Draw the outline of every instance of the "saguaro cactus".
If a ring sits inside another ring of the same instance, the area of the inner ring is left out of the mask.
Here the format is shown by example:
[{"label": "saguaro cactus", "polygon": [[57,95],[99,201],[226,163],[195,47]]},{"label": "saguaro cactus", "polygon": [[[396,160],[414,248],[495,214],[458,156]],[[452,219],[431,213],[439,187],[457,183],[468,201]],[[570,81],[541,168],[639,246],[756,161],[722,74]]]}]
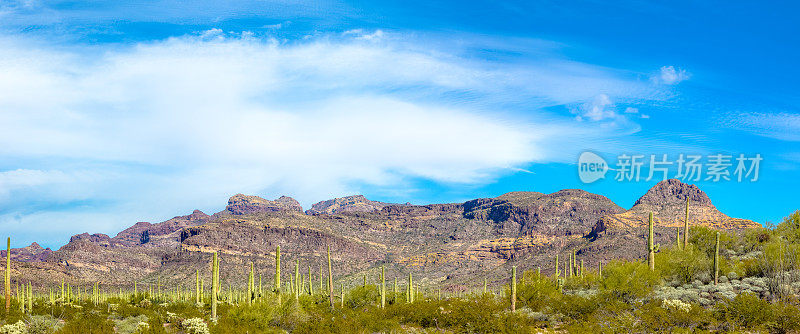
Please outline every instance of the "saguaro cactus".
[{"label": "saguaro cactus", "polygon": [[555,277],[559,277],[560,273],[559,272],[559,256],[557,253],[555,256]]},{"label": "saguaro cactus", "polygon": [[676,246],[679,250],[681,247],[681,240],[680,235],[681,237],[680,227],[676,227]]},{"label": "saguaro cactus", "polygon": [[414,297],[413,280],[412,273],[409,273],[408,279],[407,296],[407,302],[412,303],[414,302]]},{"label": "saguaro cactus", "polygon": [[7,242],[6,265],[4,276],[4,281],[5,303],[5,309],[7,314],[10,310],[11,302],[11,274],[10,276],[11,270],[11,262],[10,258],[11,252],[10,254],[11,249],[10,244],[10,237],[8,237]]},{"label": "saguaro cactus", "polygon": [[312,277],[312,273],[311,266],[309,266],[308,269],[308,279],[307,277],[308,283],[308,291],[309,295],[313,295],[313,290]]},{"label": "saguaro cactus", "polygon": [[278,296],[278,302],[280,305],[281,301],[281,273],[280,256],[281,258],[280,251],[280,246],[276,246],[276,266],[274,280],[274,291]]},{"label": "saguaro cactus", "polygon": [[[201,287],[200,280],[199,269],[197,269],[196,272],[196,283],[195,300],[198,305],[201,301],[201,293],[200,291]],[[136,283],[135,285],[135,291],[136,289]]]},{"label": "saguaro cactus", "polygon": [[514,312],[516,308],[516,298],[517,292],[516,277],[517,267],[512,265],[511,291],[511,311]]},{"label": "saguaro cactus", "polygon": [[296,260],[295,269],[295,277],[294,281],[295,285],[293,288],[294,288],[295,298],[297,300],[299,300],[300,290],[302,285],[300,277],[299,266],[299,259]]},{"label": "saguaro cactus", "polygon": [[720,238],[720,234],[718,231],[716,234],[715,249],[715,253],[713,263],[714,269],[713,267],[714,273],[714,284],[716,285],[718,284],[719,264],[719,254]]},{"label": "saguaro cactus", "polygon": [[334,307],[333,286],[332,266],[331,257],[330,246],[328,245],[327,249],[328,271],[328,285],[329,293],[330,305],[332,309]]},{"label": "saguaro cactus", "polygon": [[653,220],[653,216],[652,212],[649,213],[648,232],[647,246],[648,256],[648,265],[653,272],[655,269],[655,254],[660,248],[659,244],[654,244]]},{"label": "saguaro cactus", "polygon": [[688,245],[689,225],[688,220],[689,222],[689,200],[688,195],[686,199],[685,214],[684,226],[683,243],[683,250],[687,249]]},{"label": "saguaro cactus", "polygon": [[383,265],[381,268],[381,275],[380,273],[381,279],[381,285],[380,289],[381,295],[381,308],[385,308],[386,297],[385,276],[385,268]]},{"label": "saguaro cactus", "polygon": [[218,275],[219,265],[217,252],[214,252],[212,258],[212,297],[211,295],[212,303],[212,320],[216,322],[217,316],[217,298],[219,291],[219,277]]}]

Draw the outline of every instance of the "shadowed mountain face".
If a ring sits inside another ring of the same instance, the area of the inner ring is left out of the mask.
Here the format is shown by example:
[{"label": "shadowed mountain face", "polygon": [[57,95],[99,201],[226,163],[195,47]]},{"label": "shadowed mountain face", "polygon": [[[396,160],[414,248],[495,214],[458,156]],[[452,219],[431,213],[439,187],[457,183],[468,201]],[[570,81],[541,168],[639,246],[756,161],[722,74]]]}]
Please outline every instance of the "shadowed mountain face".
[{"label": "shadowed mountain face", "polygon": [[547,194],[535,192],[511,192],[495,198],[476,199],[462,203],[419,205],[400,205],[371,201],[360,195],[319,202],[304,214],[297,200],[285,196],[272,201],[258,197],[239,194],[231,197],[225,210],[210,216],[198,211],[156,224],[139,222],[112,238],[106,235],[85,233],[72,237],[69,243],[57,251],[43,250],[38,245],[12,250],[15,274],[39,284],[58,282],[62,279],[78,284],[99,281],[106,285],[161,282],[190,282],[197,268],[207,277],[210,252],[221,252],[223,281],[235,285],[244,285],[246,269],[252,261],[261,275],[268,277],[274,273],[274,250],[280,245],[286,265],[293,267],[292,262],[299,259],[302,267],[310,266],[315,273],[327,263],[326,248],[331,247],[336,278],[342,280],[357,280],[364,274],[372,275],[385,264],[388,278],[414,272],[422,285],[436,283],[446,288],[469,284],[474,276],[496,277],[499,284],[511,263],[527,270],[540,266],[545,273],[552,271],[554,254],[576,251],[590,265],[616,258],[638,258],[644,254],[643,226],[650,211],[656,216],[657,238],[666,241],[685,215],[685,202],[689,198],[690,223],[719,228],[734,229],[757,226],[754,222],[728,217],[716,210],[708,197],[695,186],[669,180],[657,184],[627,211],[603,196],[573,189]]}]

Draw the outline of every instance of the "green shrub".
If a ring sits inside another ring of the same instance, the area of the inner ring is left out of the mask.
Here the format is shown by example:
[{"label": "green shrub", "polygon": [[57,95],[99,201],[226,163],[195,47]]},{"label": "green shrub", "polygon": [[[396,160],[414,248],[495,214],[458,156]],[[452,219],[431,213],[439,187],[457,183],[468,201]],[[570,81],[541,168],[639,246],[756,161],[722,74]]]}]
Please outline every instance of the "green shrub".
[{"label": "green shrub", "polygon": [[550,278],[542,276],[543,277],[537,277],[524,277],[517,288],[517,300],[529,308],[534,311],[540,311],[547,306],[560,295],[557,284]]},{"label": "green shrub", "polygon": [[770,304],[751,293],[741,293],[732,300],[725,302],[719,303],[715,306],[714,311],[718,320],[726,327],[733,330],[740,329],[758,329],[769,322],[773,319],[772,309]]},{"label": "green shrub", "polygon": [[710,276],[713,266],[712,258],[705,253],[696,249],[693,244],[689,244],[686,250],[684,250],[673,247],[662,249],[656,256],[657,269],[662,276],[668,280],[677,280],[683,284],[698,280],[705,276]]},{"label": "green shrub", "polygon": [[34,315],[29,318],[28,323],[28,334],[49,334],[54,333],[63,327],[63,325],[59,319],[57,319],[50,315]]},{"label": "green shrub", "polygon": [[782,223],[776,226],[775,231],[778,235],[782,236],[791,242],[796,242],[800,241],[800,210],[798,210],[783,219]]},{"label": "green shrub", "polygon": [[97,334],[114,333],[114,325],[111,320],[110,320],[105,317],[98,314],[87,313],[74,316],[70,321],[69,319],[58,333],[69,334]]},{"label": "green shrub", "polygon": [[654,288],[661,280],[657,272],[651,271],[647,265],[640,262],[612,261],[603,270],[603,276],[600,282],[601,290],[615,297],[629,302],[638,299],[642,298],[650,294]]},{"label": "green shrub", "polygon": [[116,333],[127,334],[132,334],[144,332],[149,329],[148,317],[144,315],[139,315],[141,316],[123,318],[125,319],[114,320],[115,325]]}]

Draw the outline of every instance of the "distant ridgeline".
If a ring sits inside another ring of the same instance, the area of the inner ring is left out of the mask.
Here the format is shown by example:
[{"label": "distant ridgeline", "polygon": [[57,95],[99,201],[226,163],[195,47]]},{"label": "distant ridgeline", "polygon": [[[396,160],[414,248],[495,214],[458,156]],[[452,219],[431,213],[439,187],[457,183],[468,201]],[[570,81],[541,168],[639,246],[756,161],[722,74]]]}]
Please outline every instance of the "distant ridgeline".
[{"label": "distant ridgeline", "polygon": [[525,270],[540,268],[543,274],[554,274],[553,259],[558,255],[574,254],[587,266],[596,267],[599,263],[621,258],[633,259],[646,257],[645,246],[649,212],[653,214],[654,242],[664,244],[674,243],[687,217],[690,226],[704,226],[715,229],[734,230],[760,226],[757,222],[729,217],[716,209],[707,195],[697,187],[673,179],[657,183],[627,211],[603,196],[576,189],[563,190],[550,194],[534,192],[511,192],[495,198],[480,198],[461,203],[417,205],[376,202],[359,195],[321,201],[306,212],[294,198],[283,196],[275,200],[238,194],[231,197],[225,210],[211,215],[198,211],[155,224],[139,222],[112,237],[102,234],[78,234],[58,250],[43,249],[37,243],[10,251],[15,279],[31,282],[34,289],[65,281],[75,285],[89,285],[99,282],[105,286],[184,282],[193,279],[198,272],[210,281],[209,265],[212,253],[217,252],[221,260],[220,280],[234,286],[244,285],[252,262],[255,276],[273,277],[275,269],[275,250],[280,245],[285,263],[291,267],[297,260],[314,273],[327,267],[327,250],[330,246],[333,276],[354,284],[365,274],[372,276],[384,265],[386,277],[405,277],[411,272],[422,285],[436,285],[445,290],[476,284],[471,276],[479,271],[491,286],[506,282],[510,266]]}]

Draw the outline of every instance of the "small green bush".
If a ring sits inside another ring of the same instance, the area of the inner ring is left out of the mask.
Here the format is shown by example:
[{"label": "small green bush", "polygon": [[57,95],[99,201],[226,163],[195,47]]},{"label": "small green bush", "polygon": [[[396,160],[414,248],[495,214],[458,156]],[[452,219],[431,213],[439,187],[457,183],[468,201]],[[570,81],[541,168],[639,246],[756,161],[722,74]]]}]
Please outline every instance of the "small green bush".
[{"label": "small green bush", "polygon": [[652,292],[654,288],[661,280],[657,272],[653,271],[645,264],[640,262],[612,261],[603,269],[603,276],[600,282],[601,290],[615,297],[629,302],[638,299],[643,298]]},{"label": "small green bush", "polygon": [[768,302],[751,293],[741,293],[732,300],[720,303],[716,305],[714,310],[716,317],[724,327],[734,330],[739,329],[758,329],[762,327],[773,319],[772,307]]},{"label": "small green bush", "polygon": [[50,334],[54,333],[63,327],[63,325],[59,319],[57,319],[50,315],[35,315],[28,318],[28,334]]}]

